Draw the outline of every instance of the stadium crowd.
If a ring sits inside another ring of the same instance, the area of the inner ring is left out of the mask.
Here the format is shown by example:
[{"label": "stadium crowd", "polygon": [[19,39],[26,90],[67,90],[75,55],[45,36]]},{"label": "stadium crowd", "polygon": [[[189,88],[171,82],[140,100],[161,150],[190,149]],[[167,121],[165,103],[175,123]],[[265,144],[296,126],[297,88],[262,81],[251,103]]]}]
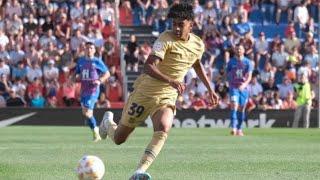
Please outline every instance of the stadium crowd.
[{"label": "stadium crowd", "polygon": [[120,61],[118,44],[115,39],[115,31],[114,10],[109,2],[88,0],[20,0],[9,0],[5,1],[0,1],[0,71],[1,78],[0,85],[0,107],[11,106],[50,107],[79,106],[80,92],[80,82],[76,81],[73,75],[75,63],[79,57],[84,55],[85,42],[89,41],[94,42],[97,48],[97,56],[102,58],[104,62],[108,65],[111,76],[108,82],[101,87],[102,91],[99,102],[97,104],[98,107],[110,107],[113,103],[122,102],[122,80],[119,66]]},{"label": "stadium crowd", "polygon": [[[234,53],[233,49],[238,42],[245,45],[245,55],[251,59],[255,65],[252,81],[248,87],[250,98],[248,105],[249,109],[295,109],[299,104],[296,100],[297,93],[294,87],[298,83],[301,76],[307,76],[312,86],[313,96],[312,107],[320,107],[317,101],[319,94],[319,81],[318,77],[319,67],[318,47],[315,41],[315,33],[317,33],[317,27],[314,23],[314,19],[320,6],[320,2],[316,0],[249,0],[209,0],[205,1],[193,0],[195,19],[194,32],[202,38],[206,46],[206,50],[201,60],[214,87],[221,97],[218,108],[223,109],[229,108],[228,85],[225,81],[227,77],[225,71],[227,63]],[[170,20],[166,19],[166,14],[171,3],[179,3],[179,0],[170,1],[162,0],[153,1],[149,0],[137,0],[124,3],[121,11],[132,11],[130,15],[126,14],[126,18],[120,19],[121,23],[129,25],[138,25],[145,24],[153,26],[155,36],[170,28]],[[210,109],[214,108],[207,102],[208,94],[204,85],[196,76],[195,72],[191,69],[185,78],[186,90],[184,94],[179,97],[176,106],[180,109]],[[133,36],[127,46],[126,60],[128,65],[127,70],[137,71],[137,65],[143,63],[151,49],[146,43],[138,46]],[[263,29],[255,37],[250,19],[252,11],[259,11],[262,15],[261,24],[287,25],[283,32],[286,36],[281,37],[280,32],[274,36],[268,38]],[[281,16],[288,15],[284,22],[280,21]]]},{"label": "stadium crowd", "polygon": [[[79,106],[80,83],[75,81],[72,76],[74,65],[78,57],[84,55],[84,45],[86,41],[93,41],[97,48],[97,56],[101,57],[108,66],[111,74],[109,81],[103,85],[97,107],[110,107],[114,103],[123,101],[119,45],[115,38],[115,12],[109,1],[97,0],[5,0],[0,2],[0,106],[62,107],[67,106]],[[250,93],[249,109],[257,108],[262,109],[293,109],[297,107],[294,84],[298,82],[298,77],[304,75],[308,77],[315,95],[313,102],[313,107],[320,107],[317,101],[319,94],[319,60],[315,35],[317,27],[314,22],[320,2],[315,0],[193,0],[195,18],[194,32],[202,38],[206,46],[206,50],[201,60],[213,85],[221,98],[217,108],[224,109],[229,107],[228,87],[225,70],[226,64],[233,55],[233,49],[236,43],[241,43],[245,45],[246,54],[255,64],[254,76],[248,88]],[[153,27],[154,36],[170,28],[170,21],[166,17],[170,4],[179,2],[179,0],[122,0],[119,6],[119,20],[121,25],[149,25]],[[177,105],[178,109],[212,109],[211,105],[206,101],[208,94],[205,87],[196,77],[194,71],[190,70],[185,78],[186,92],[178,98]],[[128,71],[139,71],[138,65],[143,64],[152,50],[150,42],[138,44],[133,34],[130,41],[125,49],[125,57]],[[266,37],[266,33],[262,31],[255,37],[250,19],[250,13],[258,9],[263,15],[262,24],[281,24],[280,20],[283,13],[287,14],[285,36]]]}]

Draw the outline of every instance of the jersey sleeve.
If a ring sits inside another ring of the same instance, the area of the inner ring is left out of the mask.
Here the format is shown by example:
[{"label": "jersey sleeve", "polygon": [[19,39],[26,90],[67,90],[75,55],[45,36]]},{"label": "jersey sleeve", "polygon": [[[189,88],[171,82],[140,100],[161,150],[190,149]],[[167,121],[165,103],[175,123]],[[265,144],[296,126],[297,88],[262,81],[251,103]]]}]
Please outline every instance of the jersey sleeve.
[{"label": "jersey sleeve", "polygon": [[200,49],[201,49],[198,55],[197,59],[200,60],[201,60],[202,57],[205,50],[205,46],[202,40],[198,43],[200,43]]},{"label": "jersey sleeve", "polygon": [[96,63],[97,61],[97,66],[96,67],[98,71],[102,74],[103,74],[109,71],[108,68],[101,59],[97,59]]},{"label": "jersey sleeve", "polygon": [[168,39],[166,34],[162,34],[154,43],[152,49],[151,55],[154,55],[162,59],[163,60],[167,50],[169,49],[169,43],[170,41]]}]

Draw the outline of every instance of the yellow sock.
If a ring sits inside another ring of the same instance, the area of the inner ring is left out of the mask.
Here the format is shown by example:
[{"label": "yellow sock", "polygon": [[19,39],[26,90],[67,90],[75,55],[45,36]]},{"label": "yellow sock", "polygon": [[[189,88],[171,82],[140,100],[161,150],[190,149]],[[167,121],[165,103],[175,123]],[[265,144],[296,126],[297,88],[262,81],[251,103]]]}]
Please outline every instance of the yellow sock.
[{"label": "yellow sock", "polygon": [[117,124],[113,123],[110,123],[108,126],[107,132],[109,137],[110,137],[113,142],[114,142],[114,137],[115,131],[117,128]]},{"label": "yellow sock", "polygon": [[151,141],[145,150],[145,151],[138,165],[137,170],[145,172],[152,163],[157,156],[161,150],[165,142],[168,134],[162,131],[156,131],[154,133]]}]

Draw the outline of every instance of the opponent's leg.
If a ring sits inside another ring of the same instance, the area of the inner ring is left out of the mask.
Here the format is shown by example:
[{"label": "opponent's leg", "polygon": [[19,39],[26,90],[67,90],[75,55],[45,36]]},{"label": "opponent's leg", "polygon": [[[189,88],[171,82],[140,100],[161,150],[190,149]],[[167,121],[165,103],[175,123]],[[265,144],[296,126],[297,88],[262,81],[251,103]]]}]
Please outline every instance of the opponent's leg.
[{"label": "opponent's leg", "polygon": [[242,125],[244,120],[245,120],[245,110],[249,97],[248,91],[244,90],[240,92],[239,103],[239,105],[237,113],[238,122],[237,127],[237,131],[236,135],[240,136],[244,136],[242,129]]},{"label": "opponent's leg", "polygon": [[97,126],[95,117],[93,115],[93,110],[91,109],[85,108],[87,107],[82,107],[82,111],[83,115],[87,118],[87,123],[91,130],[92,130],[93,134],[93,141],[96,142],[100,140],[101,140],[101,138],[99,134],[99,128]]},{"label": "opponent's leg", "polygon": [[242,126],[243,122],[245,119],[245,112],[244,107],[240,106],[238,109],[237,113],[238,121],[237,127],[237,131],[236,135],[240,136],[244,136],[244,134],[242,130]]},{"label": "opponent's leg", "polygon": [[230,127],[232,128],[231,133],[231,135],[236,135],[238,120],[237,115],[237,111],[239,104],[239,91],[236,89],[232,89],[229,91],[230,99],[230,104],[231,108],[230,117]]}]

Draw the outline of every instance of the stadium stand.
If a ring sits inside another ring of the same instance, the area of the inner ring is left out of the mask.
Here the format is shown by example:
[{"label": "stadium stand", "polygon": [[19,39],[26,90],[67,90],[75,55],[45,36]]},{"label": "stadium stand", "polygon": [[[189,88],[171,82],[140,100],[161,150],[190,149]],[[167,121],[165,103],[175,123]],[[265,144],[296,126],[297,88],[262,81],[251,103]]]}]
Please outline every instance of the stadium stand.
[{"label": "stadium stand", "polygon": [[[119,14],[120,28],[116,28],[116,11],[109,0],[58,0],[6,0],[0,2],[0,93],[1,107],[10,106],[58,107],[73,106],[79,106],[79,94],[80,84],[69,78],[78,57],[84,54],[84,42],[89,40],[94,42],[98,50],[97,54],[112,70],[112,75],[109,81],[102,86],[99,107],[122,107],[128,92],[132,91],[132,83],[142,71],[143,63],[151,50],[151,45],[160,33],[170,28],[170,21],[165,18],[169,6],[173,3],[179,3],[179,0],[122,0],[119,6]],[[256,108],[271,109],[287,109],[289,105],[283,105],[285,100],[293,98],[280,95],[278,99],[279,86],[287,79],[290,86],[297,82],[297,77],[302,73],[307,73],[316,97],[313,102],[313,107],[319,107],[319,81],[318,76],[319,72],[318,41],[317,35],[319,30],[318,21],[319,1],[315,0],[306,1],[307,4],[299,5],[305,1],[293,1],[297,4],[288,4],[293,16],[288,18],[288,11],[282,11],[279,22],[276,21],[276,12],[280,5],[271,0],[250,1],[246,0],[217,0],[213,1],[195,0],[190,2],[194,3],[195,20],[194,33],[202,37],[206,45],[206,49],[202,61],[213,84],[221,97],[221,101],[218,108],[224,109],[228,108],[227,85],[224,69],[226,63],[233,54],[232,49],[235,44],[241,41],[246,46],[246,55],[255,62],[255,72],[256,82],[252,82],[252,88],[260,84],[263,92],[253,93],[251,99]],[[191,108],[199,102],[205,101],[207,94],[203,85],[195,76],[192,70],[186,76],[187,91],[178,100],[177,107],[182,109]],[[307,9],[308,22],[300,23],[297,7]],[[121,68],[125,61],[126,53],[130,57],[128,62],[134,62],[136,66]],[[260,38],[266,39],[267,48],[262,43],[258,43]],[[256,56],[257,52],[266,50],[261,56]],[[116,37],[119,29],[120,31],[120,43]],[[212,108],[207,102],[202,108]],[[136,43],[129,43],[133,37]],[[294,94],[291,90],[288,95]]]}]

